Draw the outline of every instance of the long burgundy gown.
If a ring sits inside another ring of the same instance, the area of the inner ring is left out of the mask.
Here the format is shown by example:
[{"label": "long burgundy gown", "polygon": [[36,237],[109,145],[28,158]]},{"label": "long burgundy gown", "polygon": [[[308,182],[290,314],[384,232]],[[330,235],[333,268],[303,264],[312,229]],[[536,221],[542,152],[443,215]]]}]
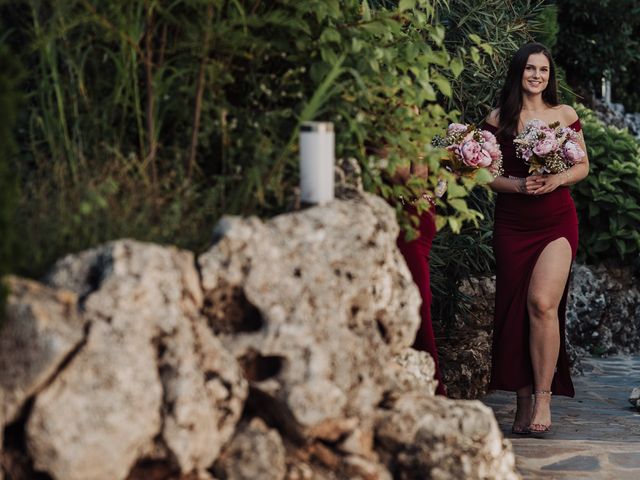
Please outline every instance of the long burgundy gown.
[{"label": "long burgundy gown", "polygon": [[[431,309],[432,297],[430,285],[429,256],[433,238],[436,232],[435,217],[435,206],[430,211],[422,212],[419,216],[418,237],[412,240],[407,240],[402,230],[397,240],[397,245],[403,256],[411,272],[414,281],[418,287],[422,299],[421,310],[421,323],[416,335],[413,347],[418,350],[429,352],[435,363],[435,378],[438,382],[436,394],[446,396],[446,389],[442,381],[439,366],[437,350],[432,324]],[[417,215],[415,207],[408,205],[406,207],[412,215]]]},{"label": "long burgundy gown", "polygon": [[[496,202],[493,244],[497,267],[494,327],[493,334],[491,379],[489,389],[516,391],[534,383],[533,373],[529,347],[529,317],[527,307],[527,295],[532,272],[539,256],[549,243],[562,237],[566,238],[572,248],[572,261],[575,257],[578,243],[578,221],[575,207],[568,187],[560,187],[550,193],[537,196],[515,193],[498,193]],[[571,379],[565,339],[565,317],[568,286],[567,280],[558,310],[560,338],[560,350],[551,389],[554,394],[574,397],[574,389]],[[523,160],[517,158],[512,138],[499,140],[503,155],[504,176],[525,178],[530,174]],[[576,120],[570,127],[577,131],[581,130],[580,120]],[[485,123],[484,128],[495,134],[497,128]]]}]

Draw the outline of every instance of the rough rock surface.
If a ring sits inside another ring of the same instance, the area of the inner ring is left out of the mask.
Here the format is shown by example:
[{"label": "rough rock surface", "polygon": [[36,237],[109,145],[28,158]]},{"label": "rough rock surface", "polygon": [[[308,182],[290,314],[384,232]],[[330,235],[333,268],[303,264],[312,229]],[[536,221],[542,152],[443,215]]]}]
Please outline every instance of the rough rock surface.
[{"label": "rough rock surface", "polygon": [[395,356],[395,364],[388,367],[393,369],[397,372],[392,377],[395,383],[392,393],[398,395],[407,392],[418,391],[430,396],[434,395],[437,386],[437,382],[434,378],[435,372],[435,364],[430,355],[426,352],[416,350],[412,348],[407,348]]},{"label": "rough rock surface", "polygon": [[[249,478],[389,480],[393,478],[486,478],[485,472],[494,471],[494,478],[514,478],[513,456],[509,444],[503,444],[493,417],[476,405],[434,397],[433,362],[427,354],[410,349],[418,325],[420,297],[395,243],[398,229],[393,210],[381,199],[351,189],[349,199],[281,216],[269,220],[226,218],[219,225],[214,246],[196,261],[187,251],[123,240],[62,259],[47,278],[51,287],[74,291],[74,295],[47,289],[55,298],[53,312],[62,311],[57,295],[79,297],[78,308],[71,302],[80,332],[60,361],[58,353],[49,361],[56,366],[38,388],[9,404],[4,389],[0,389],[0,410],[21,412],[4,429],[9,455],[1,455],[2,470],[14,480],[31,479],[36,469],[55,479],[131,480]],[[27,349],[39,339],[28,338]]]},{"label": "rough rock surface", "polygon": [[0,417],[2,425],[15,421],[20,413],[25,401],[40,391],[55,374],[65,360],[82,341],[84,322],[77,313],[77,297],[71,292],[52,289],[32,281],[11,277],[7,281],[10,292],[6,319],[0,331],[0,394],[2,398],[0,405]]},{"label": "rough rock surface", "polygon": [[11,473],[13,479],[32,478],[33,468],[24,451],[25,447],[20,435],[12,426],[19,423],[29,411],[31,398],[44,389],[81,343],[83,339],[84,322],[76,312],[77,297],[72,292],[55,290],[29,280],[10,277],[6,283],[10,291],[5,318],[0,333],[0,479],[4,470]]},{"label": "rough rock surface", "polygon": [[453,323],[451,331],[439,335],[438,344],[439,359],[444,383],[451,398],[466,399],[473,399],[478,398],[486,394],[490,375],[491,355],[491,336],[494,312],[495,290],[495,277],[487,277],[477,278],[473,277],[464,281],[459,290],[469,298],[473,306],[467,317],[458,316]]},{"label": "rough rock surface", "polygon": [[124,479],[137,462],[149,459],[170,463],[184,473],[193,472],[205,479],[205,469],[213,463],[223,445],[232,435],[243,408],[247,387],[236,362],[212,334],[200,314],[202,296],[193,255],[189,252],[130,241],[121,241],[60,260],[48,277],[51,286],[70,289],[82,298],[81,315],[88,328],[83,342],[64,367],[36,397],[25,425],[26,446],[35,468],[61,479]]},{"label": "rough rock surface", "polygon": [[[401,471],[405,478],[425,478],[434,466],[413,457],[424,453],[375,440],[379,420],[387,427],[404,417],[402,411],[390,420],[386,412],[416,403],[413,421],[432,411],[432,401],[442,405],[442,415],[431,416],[432,422],[422,422],[425,431],[439,430],[438,422],[452,402],[434,397],[433,362],[426,354],[409,349],[419,321],[419,297],[408,270],[394,243],[398,232],[393,211],[380,199],[366,195],[354,195],[351,200],[280,216],[266,223],[253,219],[224,218],[217,231],[218,243],[199,258],[205,301],[205,312],[212,328],[241,363],[250,382],[249,411],[276,425],[289,443],[300,446],[287,450],[288,478],[389,478]],[[496,433],[498,442],[484,434],[469,443],[490,441],[491,446],[476,445],[477,451],[458,442],[467,433],[462,422],[447,422],[449,448],[432,442],[428,448],[439,448],[442,477],[457,478],[460,459],[464,457],[468,478],[481,478],[484,471],[494,470],[500,478],[511,478],[507,472],[513,472],[513,456],[502,440],[490,412],[456,406],[462,416],[481,417],[484,428]],[[401,454],[411,469],[395,459]]]},{"label": "rough rock surface", "polygon": [[199,259],[205,298],[205,312],[213,329],[243,366],[252,388],[286,423],[289,430],[300,437],[320,437],[332,440],[346,433],[353,417],[363,418],[371,415],[390,383],[388,366],[391,354],[400,352],[411,345],[418,323],[419,294],[395,243],[398,230],[393,211],[380,198],[362,195],[358,200],[339,202],[277,217],[265,224],[257,219],[224,218],[216,234],[222,239]]},{"label": "rough rock surface", "polygon": [[218,459],[214,468],[216,476],[229,480],[250,480],[259,479],[280,480],[284,479],[286,473],[285,452],[284,444],[277,430],[271,429],[259,418],[254,418],[251,422],[240,427],[230,443],[224,450]]},{"label": "rough rock surface", "polygon": [[490,333],[484,330],[467,328],[455,332],[441,342],[442,347],[439,346],[440,359],[443,381],[447,388],[447,393],[451,398],[462,399],[478,399],[487,393],[487,389],[490,378],[491,358],[491,338]]},{"label": "rough rock surface", "polygon": [[394,404],[391,409],[382,413],[376,432],[377,441],[382,445],[387,455],[385,459],[398,480],[422,478],[443,479],[515,479],[520,477],[514,471],[515,459],[507,442],[503,439],[492,411],[477,401],[452,401],[437,397],[430,398],[417,394],[405,396]]},{"label": "rough rock surface", "polygon": [[633,277],[630,270],[602,265],[596,266],[574,265],[567,315],[567,326],[568,340],[579,353],[606,354],[634,353],[640,351],[640,290],[638,286],[638,280]]}]

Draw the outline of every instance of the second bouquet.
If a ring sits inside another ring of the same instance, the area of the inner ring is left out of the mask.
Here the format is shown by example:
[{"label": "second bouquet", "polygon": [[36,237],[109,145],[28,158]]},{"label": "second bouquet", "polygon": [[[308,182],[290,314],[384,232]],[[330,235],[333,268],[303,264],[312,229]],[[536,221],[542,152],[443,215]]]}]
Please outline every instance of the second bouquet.
[{"label": "second bouquet", "polygon": [[441,160],[442,165],[450,172],[461,176],[474,177],[479,168],[486,168],[494,178],[502,174],[502,154],[496,138],[491,132],[479,128],[471,124],[451,123],[448,128],[445,136],[435,136],[432,142],[433,146],[444,148],[448,153],[447,157]]}]

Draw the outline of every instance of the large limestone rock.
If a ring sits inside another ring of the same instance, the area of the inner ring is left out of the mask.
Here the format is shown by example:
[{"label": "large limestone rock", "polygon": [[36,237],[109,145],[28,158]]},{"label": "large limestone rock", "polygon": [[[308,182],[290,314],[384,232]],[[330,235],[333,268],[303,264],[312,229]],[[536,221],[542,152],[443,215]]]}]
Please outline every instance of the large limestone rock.
[{"label": "large limestone rock", "polygon": [[136,464],[165,463],[169,469],[207,479],[206,469],[213,464],[224,444],[232,435],[241,414],[247,389],[238,364],[211,332],[200,312],[203,303],[198,274],[192,253],[130,241],[120,241],[61,260],[48,277],[51,286],[72,290],[82,298],[81,318],[87,326],[85,338],[64,366],[36,396],[25,426],[26,445],[35,469],[46,472],[56,479],[125,479]]},{"label": "large limestone rock", "polygon": [[[513,455],[501,437],[491,413],[486,409],[462,408],[448,400],[434,397],[433,362],[425,353],[410,350],[419,321],[419,297],[408,270],[394,243],[398,232],[393,211],[380,199],[366,195],[354,195],[351,200],[280,216],[265,223],[256,219],[227,218],[217,227],[217,244],[199,258],[205,301],[205,312],[211,327],[239,360],[251,385],[247,411],[278,425],[287,449],[287,478],[325,478],[386,479],[400,473],[406,478],[426,478],[434,472],[434,463],[446,463],[441,478],[457,478],[460,471],[468,478],[488,478],[486,472],[498,471],[498,478],[513,478]],[[408,416],[425,430],[424,450],[435,449],[439,456],[423,461],[424,452],[394,441],[394,434],[385,432]],[[442,425],[448,408],[456,408],[460,415]],[[468,417],[476,432],[460,419]],[[461,440],[472,431],[472,439]],[[403,410],[414,404],[415,410]],[[442,428],[448,436],[438,434]],[[223,458],[234,457],[224,452]],[[463,460],[465,467],[456,466]]]},{"label": "large limestone rock", "polygon": [[[84,336],[84,322],[77,312],[77,297],[72,292],[54,290],[32,281],[11,277],[6,282],[10,292],[5,319],[0,330],[0,479],[4,470],[10,472],[13,479],[32,478],[33,471],[17,428],[13,428],[29,411],[30,400],[47,386],[82,343]],[[5,426],[8,433],[4,438]]]},{"label": "large limestone rock", "polygon": [[205,299],[205,312],[212,328],[242,364],[254,390],[263,404],[268,405],[294,435],[335,439],[350,430],[354,419],[370,416],[390,383],[390,358],[411,345],[418,325],[419,294],[395,243],[398,230],[393,211],[379,198],[368,195],[346,202],[339,202],[277,217],[265,223],[257,219],[224,218],[218,228],[219,243],[199,258]]},{"label": "large limestone rock", "polygon": [[[10,453],[1,457],[2,469],[14,480],[31,479],[37,469],[54,479],[127,480],[240,478],[389,480],[393,478],[470,478],[514,478],[513,456],[508,445],[503,443],[491,413],[477,405],[434,397],[433,360],[425,353],[410,349],[419,321],[419,293],[395,244],[398,229],[393,210],[380,199],[351,189],[350,200],[280,216],[270,220],[227,218],[218,225],[216,243],[195,262],[192,253],[127,240],[115,242],[60,260],[47,279],[51,288],[73,291],[48,290],[56,333],[69,315],[78,317],[74,333],[37,373],[37,381],[17,382],[25,393],[11,398],[0,388],[0,412],[17,412],[5,430]],[[27,338],[26,350],[38,344],[38,338]],[[61,307],[69,296],[68,309]]]},{"label": "large limestone rock", "polygon": [[492,411],[478,401],[452,401],[437,397],[426,397],[419,394],[405,395],[388,410],[383,411],[376,431],[376,438],[385,453],[384,458],[396,478],[401,480],[429,478],[434,480],[465,479],[488,479],[495,480],[520,478],[514,471],[515,459],[509,443],[503,439]]}]

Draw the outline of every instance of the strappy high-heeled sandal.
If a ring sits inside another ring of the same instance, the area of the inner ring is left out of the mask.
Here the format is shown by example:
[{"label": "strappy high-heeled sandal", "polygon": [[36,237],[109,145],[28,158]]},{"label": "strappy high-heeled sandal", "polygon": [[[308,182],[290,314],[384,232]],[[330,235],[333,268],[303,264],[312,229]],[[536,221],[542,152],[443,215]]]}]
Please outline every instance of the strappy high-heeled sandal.
[{"label": "strappy high-heeled sandal", "polygon": [[[529,426],[515,427],[517,426],[513,425],[511,431],[512,434],[521,435],[529,435],[531,432]],[[516,395],[518,400],[523,399],[527,399],[531,400],[531,395],[525,396]]]},{"label": "strappy high-heeled sandal", "polygon": [[[552,423],[547,424],[549,425],[533,423],[528,426],[530,433],[540,435],[548,434],[552,433]],[[535,396],[551,396],[553,392],[546,390],[536,390],[534,393]]]}]

